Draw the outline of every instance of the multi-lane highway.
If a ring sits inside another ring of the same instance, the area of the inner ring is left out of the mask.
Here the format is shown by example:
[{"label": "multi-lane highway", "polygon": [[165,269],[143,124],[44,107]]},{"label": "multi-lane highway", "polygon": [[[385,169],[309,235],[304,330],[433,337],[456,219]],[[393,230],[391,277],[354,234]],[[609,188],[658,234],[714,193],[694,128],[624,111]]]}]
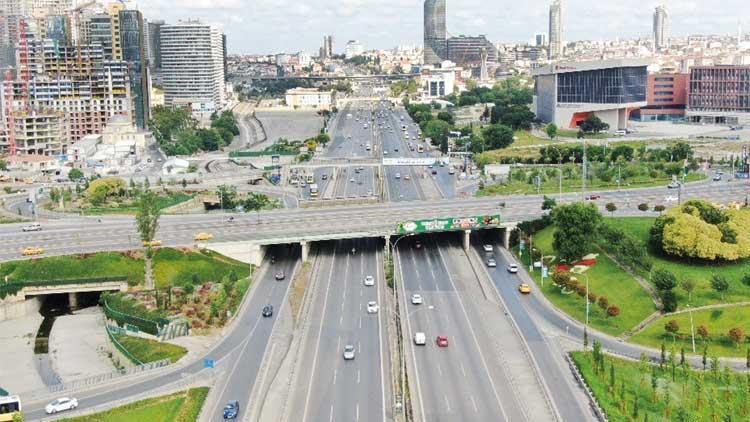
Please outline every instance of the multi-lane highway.
[{"label": "multi-lane highway", "polygon": [[[300,353],[305,362],[293,391],[290,420],[315,422],[320,421],[334,422],[381,421],[390,420],[390,381],[384,317],[382,309],[385,288],[383,274],[382,243],[372,239],[340,241],[322,245],[317,270],[316,293],[311,299],[311,322]],[[344,353],[346,346],[353,347],[353,359],[344,359]],[[375,302],[377,308],[370,309],[369,302]]]}]

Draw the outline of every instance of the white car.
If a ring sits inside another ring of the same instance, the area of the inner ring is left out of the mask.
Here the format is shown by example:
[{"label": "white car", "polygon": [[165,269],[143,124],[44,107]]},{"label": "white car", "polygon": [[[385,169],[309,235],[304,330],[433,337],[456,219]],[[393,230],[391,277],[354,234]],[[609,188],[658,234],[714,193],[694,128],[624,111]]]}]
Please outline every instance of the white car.
[{"label": "white car", "polygon": [[373,276],[367,275],[364,280],[364,285],[367,286],[373,286],[375,285],[375,281]]},{"label": "white car", "polygon": [[37,223],[33,223],[22,227],[22,231],[25,232],[29,232],[39,231],[43,230],[41,224]]},{"label": "white car", "polygon": [[344,349],[343,356],[344,360],[353,360],[355,357],[355,349],[353,345],[346,345]]},{"label": "white car", "polygon": [[425,333],[421,332],[417,332],[414,336],[414,341],[415,345],[425,345],[426,343],[426,337]]},{"label": "white car", "polygon": [[377,302],[373,301],[369,301],[367,305],[367,313],[369,314],[373,314],[378,313],[379,309]]},{"label": "white car", "polygon": [[48,414],[54,414],[61,411],[71,410],[78,407],[78,402],[76,398],[72,398],[62,397],[64,398],[59,398],[48,404],[45,408],[45,412]]},{"label": "white car", "polygon": [[666,196],[665,198],[665,202],[677,202],[678,200],[678,198],[674,196]]},{"label": "white car", "polygon": [[423,303],[423,299],[421,295],[416,293],[411,296],[411,303],[415,305],[421,304]]},{"label": "white car", "polygon": [[517,264],[511,264],[507,266],[507,271],[510,273],[514,274],[518,273],[519,268]]},{"label": "white car", "polygon": [[485,252],[489,253],[493,252],[493,248],[492,245],[486,244],[482,246]]},{"label": "white car", "polygon": [[396,173],[395,175],[395,179],[399,179],[401,178],[401,174],[400,173]]}]

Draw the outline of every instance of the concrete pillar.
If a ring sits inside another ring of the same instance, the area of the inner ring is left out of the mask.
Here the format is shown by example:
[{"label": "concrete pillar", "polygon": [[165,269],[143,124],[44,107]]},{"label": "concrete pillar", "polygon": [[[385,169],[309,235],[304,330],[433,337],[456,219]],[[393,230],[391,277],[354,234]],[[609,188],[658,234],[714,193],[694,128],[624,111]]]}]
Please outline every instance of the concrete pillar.
[{"label": "concrete pillar", "polygon": [[390,250],[391,245],[390,242],[390,236],[386,236],[384,237],[385,243],[385,249],[388,253]]},{"label": "concrete pillar", "polygon": [[507,227],[506,227],[503,232],[503,244],[506,250],[510,250],[510,237],[512,229],[513,228]]},{"label": "concrete pillar", "polygon": [[466,230],[465,232],[464,230],[463,243],[463,247],[465,251],[469,251],[470,247],[470,240],[471,230]]},{"label": "concrete pillar", "polygon": [[308,242],[306,241],[302,241],[300,242],[301,250],[301,258],[303,263],[307,262],[310,250],[310,246]]},{"label": "concrete pillar", "polygon": [[68,294],[69,298],[69,309],[74,310],[78,309],[77,293],[73,292],[69,292]]}]

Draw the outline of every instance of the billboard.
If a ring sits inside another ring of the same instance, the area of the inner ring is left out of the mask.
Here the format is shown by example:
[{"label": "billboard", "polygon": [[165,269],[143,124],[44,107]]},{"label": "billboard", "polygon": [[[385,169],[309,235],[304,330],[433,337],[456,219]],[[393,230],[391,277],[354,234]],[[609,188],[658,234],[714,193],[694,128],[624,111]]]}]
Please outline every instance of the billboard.
[{"label": "billboard", "polygon": [[398,225],[397,230],[397,234],[403,235],[410,234],[417,234],[435,232],[456,231],[498,227],[501,223],[501,215],[489,215],[487,216],[464,217],[458,218],[450,218],[423,220],[403,222]]}]

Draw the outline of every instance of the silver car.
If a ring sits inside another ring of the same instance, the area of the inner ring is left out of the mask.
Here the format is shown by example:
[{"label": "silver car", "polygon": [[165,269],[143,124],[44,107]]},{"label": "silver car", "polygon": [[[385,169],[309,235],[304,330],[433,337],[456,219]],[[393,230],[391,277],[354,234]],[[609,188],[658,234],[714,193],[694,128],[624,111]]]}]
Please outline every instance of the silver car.
[{"label": "silver car", "polygon": [[344,349],[343,356],[344,360],[353,360],[355,357],[355,349],[353,345],[346,345]]}]

